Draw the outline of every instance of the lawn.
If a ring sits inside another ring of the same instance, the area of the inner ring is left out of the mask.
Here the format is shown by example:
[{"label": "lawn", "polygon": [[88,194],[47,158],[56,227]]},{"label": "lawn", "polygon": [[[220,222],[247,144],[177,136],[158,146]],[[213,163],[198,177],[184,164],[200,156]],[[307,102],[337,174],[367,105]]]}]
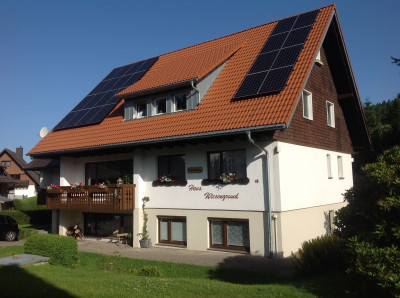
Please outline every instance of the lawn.
[{"label": "lawn", "polygon": [[[342,273],[335,273],[313,277],[280,277],[272,275],[254,273],[210,267],[123,258],[118,256],[104,256],[99,254],[79,252],[79,264],[74,268],[52,265],[22,267],[0,267],[0,296],[13,297],[119,297],[142,296],[152,297],[169,296],[208,296],[245,297],[249,296],[268,297],[337,297],[352,296],[355,287],[354,282]],[[9,247],[0,247],[0,257],[23,253],[23,246],[11,246]],[[139,270],[147,266],[160,269],[161,276],[146,277],[138,275]]]}]

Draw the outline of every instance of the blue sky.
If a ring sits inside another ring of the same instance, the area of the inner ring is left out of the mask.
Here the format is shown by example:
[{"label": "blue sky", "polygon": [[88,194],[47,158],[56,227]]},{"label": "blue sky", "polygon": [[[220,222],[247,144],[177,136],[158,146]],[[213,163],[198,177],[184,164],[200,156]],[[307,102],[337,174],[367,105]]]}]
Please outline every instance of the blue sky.
[{"label": "blue sky", "polygon": [[[0,150],[7,148],[12,150],[21,145],[26,153],[40,140],[38,133],[44,125],[50,130],[115,67],[183,48],[192,45],[333,3],[329,1],[304,0],[258,1],[220,1],[216,0],[180,1],[76,0],[61,1],[57,0],[37,1],[0,0],[0,108],[2,121],[0,127]],[[363,1],[337,0],[336,5],[344,36],[362,101],[369,97],[373,103],[393,99],[400,91],[400,68],[391,63],[390,56],[400,57],[400,0]]]}]

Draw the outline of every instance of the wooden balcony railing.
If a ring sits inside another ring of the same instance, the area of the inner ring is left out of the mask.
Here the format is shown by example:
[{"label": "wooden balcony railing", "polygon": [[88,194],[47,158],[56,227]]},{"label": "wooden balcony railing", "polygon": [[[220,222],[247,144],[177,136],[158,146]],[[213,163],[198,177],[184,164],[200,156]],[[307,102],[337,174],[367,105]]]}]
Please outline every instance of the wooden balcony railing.
[{"label": "wooden balcony railing", "polygon": [[76,210],[89,211],[133,211],[135,208],[135,184],[125,184],[120,186],[121,187],[114,186],[103,188],[95,188],[91,186],[85,186],[82,188],[73,190],[69,187],[62,187],[59,189],[55,189],[47,190],[46,195],[46,205],[48,209]]}]

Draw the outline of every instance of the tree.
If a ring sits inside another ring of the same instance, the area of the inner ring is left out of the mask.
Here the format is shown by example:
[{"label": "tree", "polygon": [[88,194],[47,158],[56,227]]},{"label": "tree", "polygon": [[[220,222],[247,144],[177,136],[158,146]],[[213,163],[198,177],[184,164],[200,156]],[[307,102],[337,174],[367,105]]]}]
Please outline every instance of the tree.
[{"label": "tree", "polygon": [[376,162],[362,167],[367,179],[364,183],[356,185],[345,193],[345,199],[349,204],[336,213],[335,222],[337,228],[335,233],[349,241],[349,248],[352,254],[352,265],[350,270],[378,286],[388,294],[400,297],[400,188],[400,146],[394,146],[378,157]]}]

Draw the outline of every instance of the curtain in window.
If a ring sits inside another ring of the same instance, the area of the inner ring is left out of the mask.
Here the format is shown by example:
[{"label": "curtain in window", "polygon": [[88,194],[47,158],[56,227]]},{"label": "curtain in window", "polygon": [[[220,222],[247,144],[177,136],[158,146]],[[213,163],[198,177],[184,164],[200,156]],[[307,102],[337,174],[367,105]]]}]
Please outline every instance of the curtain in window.
[{"label": "curtain in window", "polygon": [[223,152],[223,166],[224,172],[231,172],[229,173],[235,172],[237,178],[245,178],[246,176],[246,165],[245,150],[235,150],[233,151],[227,151]]},{"label": "curtain in window", "polygon": [[212,236],[212,245],[222,245],[224,244],[224,240],[223,233],[224,235],[223,226],[223,222],[221,221],[212,221],[211,226],[212,232],[211,230]]},{"label": "curtain in window", "polygon": [[227,222],[227,242],[228,246],[237,246],[248,247],[249,245],[249,231],[248,222],[237,222],[229,221],[231,222]]},{"label": "curtain in window", "polygon": [[168,219],[160,219],[160,240],[168,241]]},{"label": "curtain in window", "polygon": [[171,225],[171,241],[179,241],[186,242],[186,222],[184,221],[176,221],[172,220]]},{"label": "curtain in window", "polygon": [[215,179],[218,177],[216,176],[221,174],[220,163],[220,153],[210,153],[209,156],[209,169],[208,167],[209,173],[209,179]]}]

